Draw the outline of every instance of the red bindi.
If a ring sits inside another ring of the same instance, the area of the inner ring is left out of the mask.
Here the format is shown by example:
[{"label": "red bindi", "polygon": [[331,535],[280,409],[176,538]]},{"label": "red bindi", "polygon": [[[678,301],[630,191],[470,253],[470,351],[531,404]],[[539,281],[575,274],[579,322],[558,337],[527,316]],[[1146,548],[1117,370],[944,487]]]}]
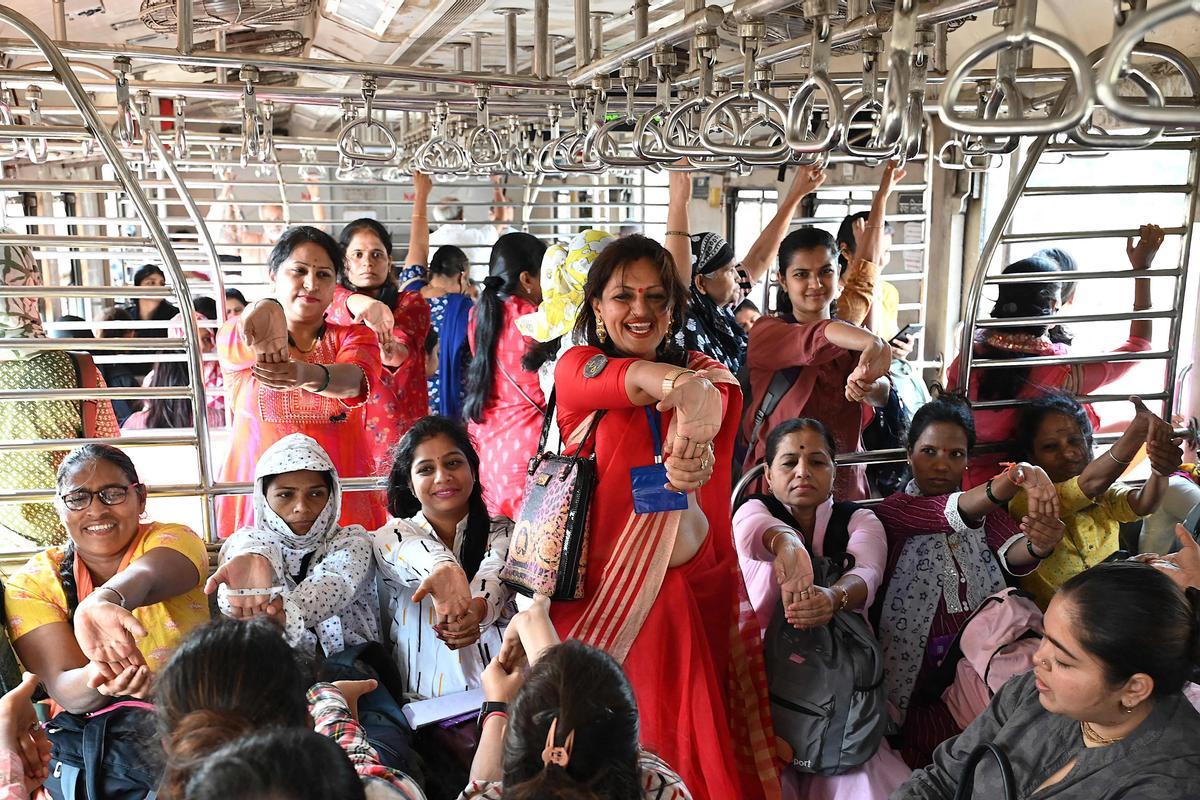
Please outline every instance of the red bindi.
[{"label": "red bindi", "polygon": [[645,290],[641,287],[638,287],[636,290],[638,294],[643,294]]}]

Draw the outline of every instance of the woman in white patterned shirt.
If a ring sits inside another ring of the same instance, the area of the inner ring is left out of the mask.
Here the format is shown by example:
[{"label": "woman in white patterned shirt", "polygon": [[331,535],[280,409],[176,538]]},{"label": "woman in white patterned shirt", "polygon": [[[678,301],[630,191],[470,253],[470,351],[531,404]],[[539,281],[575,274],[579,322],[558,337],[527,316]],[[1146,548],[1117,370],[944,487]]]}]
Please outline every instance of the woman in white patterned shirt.
[{"label": "woman in white patterned shirt", "polygon": [[477,688],[484,668],[499,651],[505,623],[512,613],[513,592],[498,580],[505,561],[512,521],[504,517],[489,517],[479,479],[479,458],[462,423],[433,415],[419,420],[399,443],[387,484],[388,508],[393,518],[373,534],[376,561],[384,584],[394,656],[406,680],[408,692],[426,698]]}]

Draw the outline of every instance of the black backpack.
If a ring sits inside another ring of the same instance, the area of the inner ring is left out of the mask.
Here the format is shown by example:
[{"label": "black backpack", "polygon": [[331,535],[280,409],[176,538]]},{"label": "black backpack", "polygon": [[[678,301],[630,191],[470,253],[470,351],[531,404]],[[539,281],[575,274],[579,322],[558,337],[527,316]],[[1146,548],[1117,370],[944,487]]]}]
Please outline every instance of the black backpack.
[{"label": "black backpack", "polygon": [[[767,629],[764,645],[769,697],[776,736],[788,742],[793,751],[792,764],[798,771],[826,775],[841,774],[866,762],[876,753],[889,724],[881,647],[862,614],[851,611],[836,611],[828,625],[809,630],[797,630],[786,621],[781,603]],[[853,503],[835,502],[822,545],[826,556],[812,556],[815,584],[828,587],[853,566],[853,556],[847,553],[849,519],[859,507]],[[781,520],[799,529],[783,504],[770,495],[757,497]]]},{"label": "black backpack", "polygon": [[50,776],[44,786],[55,800],[155,800],[164,765],[164,756],[157,736],[155,715],[149,703],[126,700],[89,714],[59,713],[47,725],[47,734],[51,741]]},{"label": "black backpack", "polygon": [[[50,774],[44,785],[53,800],[155,800],[165,765],[165,755],[158,735],[156,715],[151,704],[131,698],[115,698],[109,706],[85,715],[62,711],[47,723],[46,732],[51,743]],[[73,620],[77,600],[73,591],[67,591],[69,621]]]}]

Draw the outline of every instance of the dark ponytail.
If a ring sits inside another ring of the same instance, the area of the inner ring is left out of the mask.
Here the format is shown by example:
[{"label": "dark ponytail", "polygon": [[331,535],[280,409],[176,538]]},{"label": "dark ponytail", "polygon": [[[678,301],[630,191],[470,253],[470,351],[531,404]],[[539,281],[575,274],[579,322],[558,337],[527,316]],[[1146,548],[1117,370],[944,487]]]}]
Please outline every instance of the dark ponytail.
[{"label": "dark ponytail", "polygon": [[411,471],[417,447],[424,442],[439,435],[446,435],[464,453],[475,479],[474,486],[468,502],[468,521],[464,536],[461,564],[469,580],[473,579],[485,554],[491,526],[491,518],[483,498],[483,488],[479,479],[480,460],[464,424],[443,416],[426,416],[415,423],[406,433],[395,448],[386,488],[388,511],[393,517],[407,519],[421,511],[421,506],[411,487]]},{"label": "dark ponytail", "polygon": [[463,410],[465,418],[482,423],[485,407],[492,392],[497,343],[500,337],[503,320],[503,298],[517,294],[520,289],[520,277],[524,272],[538,278],[546,244],[529,234],[516,232],[507,234],[498,239],[491,252],[489,277],[485,279],[475,309],[474,331],[474,351],[468,368],[466,393]]},{"label": "dark ponytail", "polygon": [[[642,796],[638,763],[639,731],[637,708],[629,682],[621,668],[607,653],[573,639],[549,648],[528,672],[527,679],[511,708],[509,727],[505,740],[503,784],[505,800],[639,800]],[[555,742],[560,745],[573,731],[574,743],[567,768],[544,764],[542,754],[552,722],[556,721]]]},{"label": "dark ponytail", "polygon": [[[997,299],[990,315],[995,319],[1048,316],[1053,314],[1062,294],[1062,284],[1058,282],[1033,282],[1029,283],[999,283]],[[985,401],[1015,399],[1027,381],[1032,368],[1021,366],[985,369],[980,381],[977,399]],[[1002,275],[1059,272],[1059,264],[1047,258],[1034,256],[1011,264],[1003,268]],[[1005,332],[1026,334],[1037,337],[1048,334],[1048,325],[1033,325],[1029,326],[1003,328]],[[1024,353],[985,347],[985,357],[1009,359],[1027,357]]]},{"label": "dark ponytail", "polygon": [[1072,577],[1060,588],[1056,597],[1069,601],[1073,631],[1084,649],[1102,664],[1109,684],[1118,687],[1138,672],[1148,675],[1154,682],[1153,697],[1166,697],[1180,692],[1200,664],[1200,593],[1194,587],[1182,592],[1171,579],[1150,565],[1131,561],[1100,564]]}]

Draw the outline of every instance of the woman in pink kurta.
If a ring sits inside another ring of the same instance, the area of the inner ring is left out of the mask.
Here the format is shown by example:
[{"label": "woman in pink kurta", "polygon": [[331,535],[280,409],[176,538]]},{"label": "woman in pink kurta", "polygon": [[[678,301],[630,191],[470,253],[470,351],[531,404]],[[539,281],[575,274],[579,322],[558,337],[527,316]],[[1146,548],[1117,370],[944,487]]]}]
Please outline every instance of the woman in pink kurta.
[{"label": "woman in pink kurta", "polygon": [[[380,346],[375,334],[362,325],[346,326],[325,322],[324,317],[334,292],[336,266],[341,260],[340,246],[325,233],[305,225],[287,231],[269,256],[269,273],[275,293],[224,324],[218,334],[218,355],[224,372],[228,403],[233,413],[231,448],[220,475],[223,482],[253,482],[256,461],[274,443],[293,432],[309,435],[327,451],[342,477],[366,477],[374,474],[371,448],[364,422],[364,407],[372,387],[380,380]],[[387,519],[380,491],[346,493],[339,523],[378,527]],[[253,506],[248,495],[232,495],[217,499],[217,531],[224,538],[240,527],[253,526]]]},{"label": "woman in pink kurta", "polygon": [[[791,625],[801,629],[827,625],[836,611],[843,609],[865,614],[882,583],[887,559],[887,541],[883,526],[872,511],[849,504],[835,504],[833,491],[835,446],[826,427],[813,419],[790,419],[773,429],[767,440],[766,492],[746,499],[733,516],[734,539],[749,598],[755,610],[761,632],[765,637],[773,617],[782,611]],[[785,769],[783,782],[784,800],[884,800],[910,776],[911,771],[885,741],[871,758],[861,765],[837,775],[826,776]],[[812,556],[821,556],[837,560],[843,552],[853,557],[853,567],[824,587],[813,582]],[[844,539],[829,535],[835,517]]]},{"label": "woman in pink kurta", "polygon": [[490,514],[516,518],[521,506],[529,459],[534,455],[546,412],[546,403],[536,371],[525,370],[520,363],[531,341],[518,330],[515,320],[536,310],[541,299],[540,272],[546,245],[527,233],[511,233],[501,237],[492,248],[490,274],[469,321],[468,338],[472,359],[468,372],[464,413],[468,421],[468,429],[481,458],[480,481],[486,488],[485,497]]}]

